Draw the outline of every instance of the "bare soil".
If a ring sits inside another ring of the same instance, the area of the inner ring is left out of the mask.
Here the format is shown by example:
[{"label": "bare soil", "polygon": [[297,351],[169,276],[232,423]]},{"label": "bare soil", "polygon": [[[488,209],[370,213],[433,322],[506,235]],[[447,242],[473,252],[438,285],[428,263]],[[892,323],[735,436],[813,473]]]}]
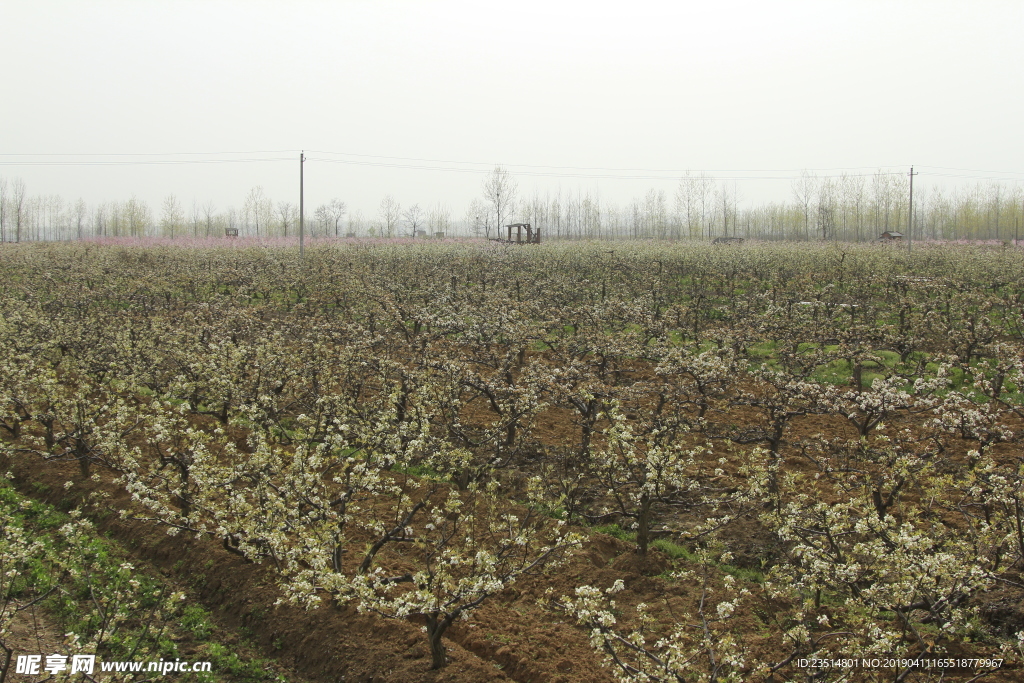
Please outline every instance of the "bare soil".
[{"label": "bare soil", "polygon": [[[519,683],[612,683],[614,678],[589,643],[588,634],[557,612],[537,604],[547,591],[568,596],[579,585],[588,584],[606,588],[621,578],[627,588],[615,598],[625,608],[644,601],[672,619],[695,609],[701,587],[664,579],[674,562],[655,550],[645,560],[635,555],[633,544],[595,533],[575,558],[554,573],[523,578],[446,633],[449,664],[440,671],[429,670],[430,658],[424,634],[415,620],[400,621],[359,614],[350,606],[325,606],[309,612],[287,605],[274,606],[279,596],[271,570],[226,552],[218,543],[168,534],[142,522],[126,522],[108,513],[92,515],[100,531],[125,548],[143,568],[184,587],[191,598],[211,611],[218,627],[244,636],[262,656],[274,658],[289,680],[370,683],[515,681]],[[58,463],[41,468],[37,462],[0,461],[0,468],[14,472],[16,484],[24,494],[64,508],[78,505],[92,489],[102,488],[111,494],[109,510],[130,504],[125,493],[108,482],[82,482],[76,466]],[[1024,628],[1024,588],[1015,580],[978,599],[987,623],[1008,633]],[[751,514],[732,523],[722,538],[741,564],[754,567],[773,552],[772,539]],[[60,651],[61,635],[47,625],[45,615],[22,615],[15,631],[16,649],[45,653]],[[787,434],[787,441],[853,435],[853,426],[841,418],[808,416],[795,419]],[[536,433],[543,442],[559,444],[574,429],[569,412],[552,408],[537,418]],[[763,604],[742,615],[740,625],[755,653],[761,649],[771,605]],[[785,466],[810,471],[814,465],[789,448]],[[1020,671],[1002,670],[984,679],[992,681],[1022,681]],[[692,521],[683,512],[663,518],[666,527],[683,528]],[[67,492],[62,485],[69,479],[81,482]]]}]

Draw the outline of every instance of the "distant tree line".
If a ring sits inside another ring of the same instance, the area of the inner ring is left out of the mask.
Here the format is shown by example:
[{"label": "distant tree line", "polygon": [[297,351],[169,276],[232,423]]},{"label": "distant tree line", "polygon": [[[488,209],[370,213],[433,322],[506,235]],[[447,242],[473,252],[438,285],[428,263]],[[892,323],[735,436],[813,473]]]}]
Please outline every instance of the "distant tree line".
[{"label": "distant tree line", "polygon": [[[607,201],[595,192],[578,190],[522,194],[508,169],[498,166],[484,179],[481,195],[471,200],[460,219],[447,204],[405,206],[389,193],[380,202],[375,216],[352,210],[339,198],[307,209],[304,225],[309,238],[454,236],[492,238],[500,236],[500,227],[511,222],[527,222],[541,229],[545,239],[710,239],[721,236],[771,240],[803,240],[872,241],[885,231],[908,232],[910,207],[908,174],[881,171],[868,175],[817,176],[806,171],[792,181],[790,196],[744,207],[736,181],[720,181],[704,173],[685,173],[672,195],[655,188],[623,205]],[[252,188],[238,207],[219,208],[213,201],[184,203],[171,193],[157,210],[138,197],[89,205],[82,199],[70,201],[56,194],[29,195],[22,178],[0,178],[0,242],[48,241],[111,237],[222,238],[228,230],[247,237],[291,237],[299,234],[298,202],[273,200],[260,185]],[[961,186],[948,190],[918,182],[914,195],[913,239],[939,240],[1015,240],[1024,227],[1024,187],[997,182]]]}]

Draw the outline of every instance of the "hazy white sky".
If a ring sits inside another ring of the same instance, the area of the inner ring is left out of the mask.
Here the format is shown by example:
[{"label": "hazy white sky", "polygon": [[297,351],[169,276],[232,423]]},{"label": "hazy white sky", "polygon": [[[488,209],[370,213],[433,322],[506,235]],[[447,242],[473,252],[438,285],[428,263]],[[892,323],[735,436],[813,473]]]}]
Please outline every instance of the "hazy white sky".
[{"label": "hazy white sky", "polygon": [[[240,207],[249,188],[259,183],[274,200],[298,199],[298,149],[307,149],[307,208],[336,196],[372,218],[383,195],[391,192],[402,204],[448,202],[458,217],[480,189],[483,173],[499,163],[509,166],[525,194],[581,188],[622,204],[654,187],[672,193],[684,168],[738,178],[741,202],[790,198],[790,180],[748,180],[752,176],[789,177],[804,169],[851,169],[851,173],[916,165],[923,183],[940,181],[939,173],[1024,180],[1024,60],[1021,56],[1024,3],[971,1],[655,2],[253,2],[3,0],[0,4],[0,176],[24,178],[30,194],[55,193],[92,202],[140,196],[157,208],[165,194]],[[210,163],[108,164],[126,161],[209,161]],[[228,158],[281,160],[228,164]]]}]

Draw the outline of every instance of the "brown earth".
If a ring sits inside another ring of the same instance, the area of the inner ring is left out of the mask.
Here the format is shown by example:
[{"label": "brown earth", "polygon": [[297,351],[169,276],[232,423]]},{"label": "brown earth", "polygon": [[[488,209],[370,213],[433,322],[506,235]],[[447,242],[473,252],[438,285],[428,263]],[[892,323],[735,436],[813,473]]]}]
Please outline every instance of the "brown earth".
[{"label": "brown earth", "polygon": [[[310,612],[286,605],[274,606],[279,595],[270,570],[228,553],[216,542],[169,535],[144,522],[125,522],[109,514],[93,516],[100,531],[117,542],[150,570],[183,585],[192,599],[205,605],[221,628],[251,634],[253,643],[297,677],[314,681],[390,682],[561,681],[565,683],[613,681],[588,644],[585,634],[537,607],[533,593],[525,594],[519,583],[476,612],[468,626],[460,626],[446,635],[449,664],[441,671],[429,671],[430,655],[418,624],[358,614],[351,606],[325,606]],[[14,474],[14,483],[22,493],[65,509],[80,503],[87,494],[101,487],[111,492],[110,510],[128,503],[127,495],[112,486],[89,481],[64,492],[64,481],[78,479],[78,467],[66,463],[40,468],[24,461],[0,462],[0,466]],[[607,537],[583,551],[586,558],[575,563],[577,576],[592,568],[591,557],[605,564],[610,553],[628,552],[629,545]],[[577,584],[563,573],[559,581],[544,583],[569,593]]]},{"label": "brown earth", "polygon": [[[684,612],[694,613],[701,587],[661,578],[674,563],[655,550],[644,561],[633,552],[633,545],[602,534],[593,534],[577,556],[552,574],[524,578],[474,612],[469,621],[453,626],[446,636],[449,664],[441,671],[432,671],[425,637],[415,621],[395,621],[357,613],[351,606],[325,606],[309,612],[291,606],[274,604],[278,597],[272,571],[228,553],[217,543],[180,536],[172,537],[144,522],[125,522],[108,513],[92,515],[100,531],[116,541],[149,570],[185,587],[191,598],[210,610],[219,628],[246,634],[262,655],[275,658],[291,680],[365,682],[441,682],[516,681],[520,683],[611,683],[613,676],[590,645],[587,633],[558,612],[537,605],[549,589],[556,595],[570,595],[577,586],[589,584],[604,588],[622,578],[627,588],[615,598],[623,608],[642,602],[657,608],[671,624]],[[130,504],[126,493],[109,483],[82,482],[77,466],[57,463],[42,467],[31,461],[0,462],[0,468],[11,470],[22,493],[66,509],[80,503],[92,491],[100,488],[110,493],[109,510]],[[771,553],[772,540],[751,514],[734,521],[722,538],[741,565],[754,566]],[[1020,629],[1024,623],[1024,587],[1007,583],[989,595],[979,597],[985,618],[1008,629]],[[852,424],[837,416],[806,416],[795,419],[787,433],[787,441],[854,435]],[[570,412],[550,409],[537,418],[538,436],[548,443],[560,443],[574,428]],[[764,603],[745,612],[738,622],[755,653],[761,650],[772,606]],[[41,645],[54,646],[61,635],[41,628],[33,630],[22,624],[16,636],[23,641],[38,636]],[[786,467],[813,472],[814,465],[790,446],[786,451]],[[685,512],[663,517],[664,526],[679,530],[691,522]],[[985,680],[1020,681],[1015,671],[1003,670]],[[68,479],[81,482],[66,493],[62,485]],[[1015,446],[998,448],[1009,456]]]}]

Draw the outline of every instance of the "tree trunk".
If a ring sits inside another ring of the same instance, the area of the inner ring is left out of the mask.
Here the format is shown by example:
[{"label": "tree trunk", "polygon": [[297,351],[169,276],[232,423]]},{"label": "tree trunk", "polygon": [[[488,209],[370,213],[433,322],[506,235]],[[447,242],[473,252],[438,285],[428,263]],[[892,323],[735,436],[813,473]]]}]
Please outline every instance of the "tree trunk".
[{"label": "tree trunk", "polygon": [[650,517],[652,502],[648,494],[642,494],[640,502],[640,507],[638,513],[637,548],[637,553],[642,557],[646,557],[650,538]]},{"label": "tree trunk", "polygon": [[431,669],[435,670],[443,668],[446,663],[446,652],[442,640],[443,633],[446,629],[448,624],[447,620],[438,621],[438,616],[430,613],[427,617],[427,629],[428,639],[431,655]]},{"label": "tree trunk", "polygon": [[8,672],[13,655],[13,649],[8,647],[1,642],[0,643],[0,649],[4,654],[3,661],[0,665],[0,683],[5,680]]}]

